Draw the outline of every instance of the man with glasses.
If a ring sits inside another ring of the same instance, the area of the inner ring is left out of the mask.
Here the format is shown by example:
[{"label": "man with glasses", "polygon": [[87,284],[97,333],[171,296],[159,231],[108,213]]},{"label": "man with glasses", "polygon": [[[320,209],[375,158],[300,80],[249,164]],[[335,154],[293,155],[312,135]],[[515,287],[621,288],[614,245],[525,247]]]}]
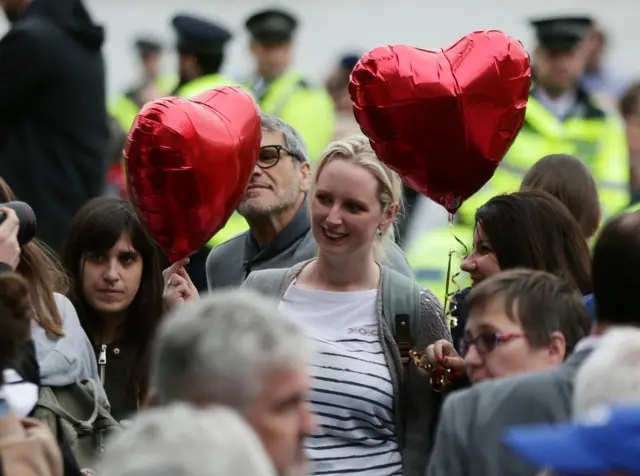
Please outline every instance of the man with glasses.
[{"label": "man with glasses", "polygon": [[[307,148],[300,134],[291,126],[273,115],[262,114],[262,139],[259,159],[236,214],[232,218],[239,216],[245,218],[249,229],[212,249],[207,260],[206,271],[209,289],[240,285],[252,271],[275,268],[287,268],[314,257],[317,251],[317,246],[310,229],[310,217],[306,198],[310,176],[310,168]],[[387,252],[390,267],[409,277],[413,276],[401,250],[394,244]]]}]

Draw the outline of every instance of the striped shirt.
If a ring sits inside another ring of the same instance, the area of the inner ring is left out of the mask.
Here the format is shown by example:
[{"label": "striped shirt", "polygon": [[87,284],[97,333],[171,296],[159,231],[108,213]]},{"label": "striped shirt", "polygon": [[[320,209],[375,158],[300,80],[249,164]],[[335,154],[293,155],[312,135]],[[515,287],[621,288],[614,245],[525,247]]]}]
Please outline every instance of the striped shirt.
[{"label": "striped shirt", "polygon": [[377,290],[349,292],[331,292],[306,289],[294,284],[288,288],[279,306],[281,311],[301,326],[314,341],[316,351],[310,362],[310,373],[312,380],[310,403],[318,424],[318,430],[304,442],[314,475],[338,475],[389,476],[402,474],[402,460],[395,431],[393,386],[378,333]]}]

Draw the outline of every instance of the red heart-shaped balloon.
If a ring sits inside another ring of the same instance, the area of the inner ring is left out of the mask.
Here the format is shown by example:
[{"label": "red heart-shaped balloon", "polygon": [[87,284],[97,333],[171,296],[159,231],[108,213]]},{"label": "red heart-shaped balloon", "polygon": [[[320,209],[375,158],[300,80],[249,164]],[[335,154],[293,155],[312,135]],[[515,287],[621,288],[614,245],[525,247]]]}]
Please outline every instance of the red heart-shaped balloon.
[{"label": "red heart-shaped balloon", "polygon": [[411,187],[444,206],[451,213],[455,213],[464,200],[472,195],[489,180],[516,137],[523,124],[531,79],[530,60],[521,43],[499,31],[492,30],[472,33],[445,50],[433,51],[404,46],[390,46],[377,48],[363,57],[356,66],[352,74],[349,89],[356,119],[380,159],[400,174]]},{"label": "red heart-shaped balloon", "polygon": [[202,247],[215,233],[223,227],[239,203],[258,158],[261,136],[261,125],[259,108],[248,93],[237,87],[223,87],[210,90],[191,99],[163,98],[147,104],[138,115],[130,132],[124,152],[129,196],[146,228],[166,253],[171,262],[181,259]]}]

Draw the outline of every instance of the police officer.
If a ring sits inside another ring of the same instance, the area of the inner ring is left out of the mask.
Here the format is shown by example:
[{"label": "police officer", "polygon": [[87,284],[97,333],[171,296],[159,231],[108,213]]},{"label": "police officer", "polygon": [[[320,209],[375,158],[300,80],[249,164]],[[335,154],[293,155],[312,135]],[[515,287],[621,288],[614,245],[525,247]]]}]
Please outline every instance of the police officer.
[{"label": "police officer", "polygon": [[141,77],[136,84],[109,104],[109,112],[117,121],[120,127],[125,133],[129,131],[137,114],[145,103],[170,93],[177,81],[173,76],[160,76],[160,70],[163,48],[159,42],[151,38],[141,37],[134,42],[141,68]]},{"label": "police officer", "polygon": [[332,140],[334,124],[334,109],[332,100],[328,93],[322,88],[311,87],[302,75],[290,69],[293,47],[293,37],[299,22],[290,14],[281,10],[265,10],[251,16],[246,22],[246,26],[251,36],[250,50],[256,61],[256,70],[247,85],[251,90],[258,101],[262,111],[279,117],[297,129],[302,135],[308,146],[311,160],[318,158],[325,147]]},{"label": "police officer", "polygon": [[459,212],[464,223],[471,223],[476,209],[497,194],[517,191],[523,176],[536,161],[549,154],[567,154],[576,156],[588,165],[597,183],[604,216],[611,216],[626,207],[630,203],[628,151],[623,123],[615,113],[602,110],[580,86],[579,80],[584,72],[591,48],[589,37],[594,22],[588,17],[562,17],[537,20],[531,22],[536,34],[538,43],[533,56],[534,81],[527,107],[524,125],[512,147],[492,178],[482,190],[465,202]]},{"label": "police officer", "polygon": [[177,49],[179,56],[179,84],[173,92],[175,96],[189,98],[197,95],[209,89],[224,86],[233,86],[238,84],[219,73],[224,61],[224,50],[226,45],[233,36],[227,29],[220,25],[207,20],[188,15],[180,14],[171,19],[178,38]]}]

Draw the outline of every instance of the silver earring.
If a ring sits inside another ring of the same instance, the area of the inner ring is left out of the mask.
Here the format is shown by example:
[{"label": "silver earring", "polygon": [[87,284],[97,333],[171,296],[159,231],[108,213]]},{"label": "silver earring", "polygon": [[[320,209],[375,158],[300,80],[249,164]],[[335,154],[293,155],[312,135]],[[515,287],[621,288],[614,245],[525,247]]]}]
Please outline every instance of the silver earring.
[{"label": "silver earring", "polygon": [[380,228],[378,228],[377,231],[378,236],[380,236],[380,238],[383,234],[383,230]]}]

